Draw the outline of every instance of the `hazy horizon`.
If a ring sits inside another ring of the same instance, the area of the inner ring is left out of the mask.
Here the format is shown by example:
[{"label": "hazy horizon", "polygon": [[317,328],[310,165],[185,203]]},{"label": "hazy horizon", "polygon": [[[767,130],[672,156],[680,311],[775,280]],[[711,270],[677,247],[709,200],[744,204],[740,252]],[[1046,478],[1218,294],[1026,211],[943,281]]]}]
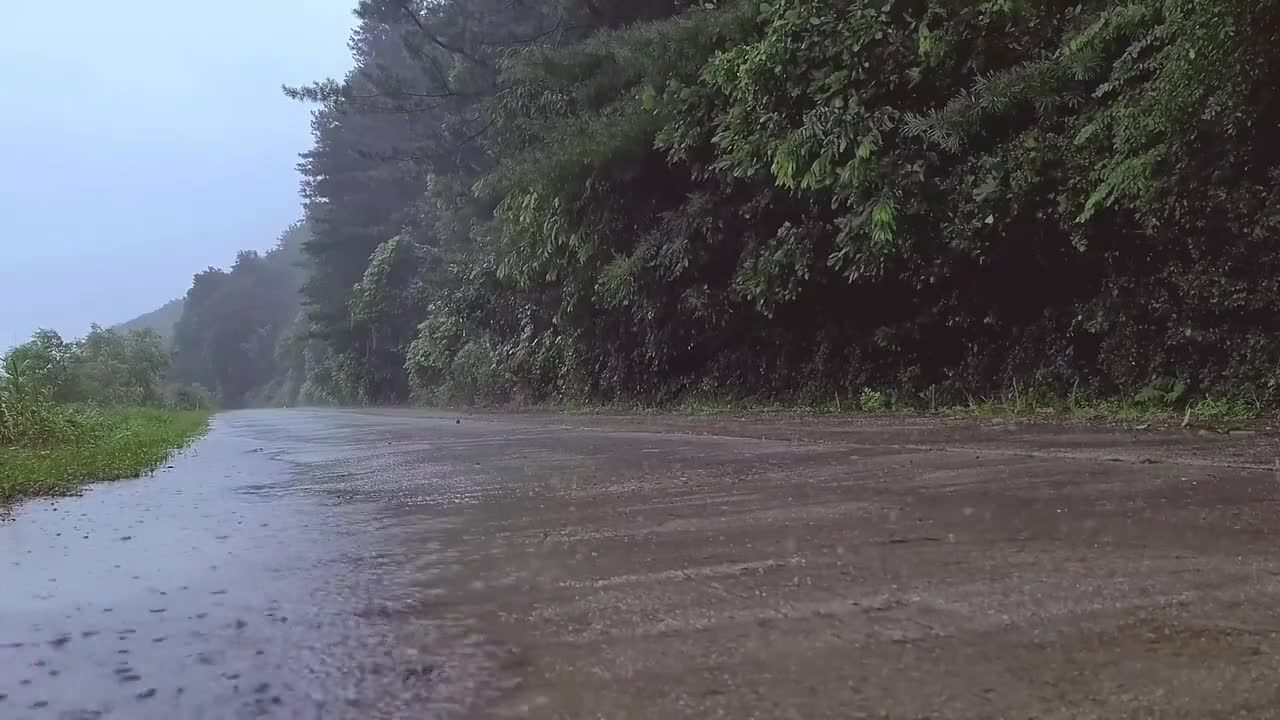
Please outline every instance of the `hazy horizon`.
[{"label": "hazy horizon", "polygon": [[14,101],[0,117],[0,345],[23,341],[35,329],[48,326],[68,336],[82,335],[94,322],[107,326],[123,322],[185,294],[193,275],[210,266],[229,266],[239,249],[268,249],[288,224],[301,217],[297,155],[310,147],[310,107],[285,98],[279,87],[344,74],[351,62],[346,44],[354,21],[348,4],[283,0],[267,4],[236,0],[202,8],[139,0],[122,16],[117,7],[89,3],[13,5],[0,10],[0,93]]}]

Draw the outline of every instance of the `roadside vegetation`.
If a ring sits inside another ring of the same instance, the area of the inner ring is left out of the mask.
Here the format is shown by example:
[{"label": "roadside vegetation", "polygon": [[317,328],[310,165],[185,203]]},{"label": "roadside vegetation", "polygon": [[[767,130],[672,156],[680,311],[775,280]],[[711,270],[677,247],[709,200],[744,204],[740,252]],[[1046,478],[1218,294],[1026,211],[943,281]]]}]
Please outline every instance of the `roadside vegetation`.
[{"label": "roadside vegetation", "polygon": [[1170,429],[1179,428],[1225,432],[1268,426],[1275,414],[1257,397],[1212,398],[1187,396],[1184,384],[1166,380],[1148,387],[1129,397],[1098,397],[1075,392],[1062,396],[1015,385],[1011,390],[990,396],[971,397],[959,402],[945,402],[937,388],[922,392],[865,389],[851,397],[834,397],[825,401],[798,401],[712,394],[689,396],[672,403],[647,403],[634,401],[550,403],[504,409],[563,412],[571,414],[677,414],[695,416],[908,416],[1112,425],[1141,429]]},{"label": "roadside vegetation", "polygon": [[188,294],[175,332],[176,377],[209,387],[223,404],[427,404],[497,406],[729,408],[746,405],[837,412],[919,411],[1233,428],[1280,406],[1280,110],[1280,4],[1274,0],[556,0],[360,0],[350,74],[285,91],[315,106],[314,146],[301,163],[307,214],[267,256],[243,253],[231,270],[200,274]]},{"label": "roadside vegetation", "polygon": [[1164,428],[1179,427],[1223,432],[1244,429],[1258,425],[1270,413],[1260,397],[1187,397],[1182,383],[1166,381],[1146,388],[1131,397],[1102,397],[1072,395],[1057,397],[1016,387],[1011,391],[992,398],[972,399],[968,403],[947,409],[948,414],[982,418],[1012,418],[1116,424],[1145,428],[1152,427]]},{"label": "roadside vegetation", "polygon": [[38,331],[30,341],[6,353],[0,366],[0,504],[31,495],[70,493],[86,482],[139,476],[157,470],[176,451],[188,444],[204,430],[209,418],[209,396],[198,388],[165,387],[163,380],[169,366],[169,354],[161,338],[152,331],[137,331],[124,334],[96,327],[83,339],[67,343],[53,331]]}]

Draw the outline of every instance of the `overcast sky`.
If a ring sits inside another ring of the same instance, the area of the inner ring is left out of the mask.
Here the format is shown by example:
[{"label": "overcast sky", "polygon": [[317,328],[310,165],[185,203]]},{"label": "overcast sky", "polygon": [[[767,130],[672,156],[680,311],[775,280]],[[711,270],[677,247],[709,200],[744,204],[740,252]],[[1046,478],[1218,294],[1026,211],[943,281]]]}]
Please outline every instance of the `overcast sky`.
[{"label": "overcast sky", "polygon": [[167,0],[68,0],[64,2],[0,0],[0,349],[26,338],[36,327],[51,327],[69,336],[83,335],[92,321],[111,326],[183,295],[196,271],[231,264],[238,248],[268,249],[282,229],[300,216],[296,157],[310,146],[310,107],[285,99],[279,86],[343,75],[351,62],[346,44],[352,25],[354,0],[222,0],[197,4]]}]

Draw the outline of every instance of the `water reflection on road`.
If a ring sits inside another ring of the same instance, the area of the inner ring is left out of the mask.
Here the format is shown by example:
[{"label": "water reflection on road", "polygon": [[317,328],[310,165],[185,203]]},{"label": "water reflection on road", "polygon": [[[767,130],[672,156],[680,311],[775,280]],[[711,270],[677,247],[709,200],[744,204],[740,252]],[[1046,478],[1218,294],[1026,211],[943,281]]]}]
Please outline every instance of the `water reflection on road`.
[{"label": "water reflection on road", "polygon": [[1272,438],[946,422],[938,419],[765,419],[466,417],[406,411],[299,411],[236,412],[219,416],[209,437],[155,478],[94,486],[84,497],[26,503],[0,525],[0,718],[611,718],[1273,717],[1280,669],[1277,442]]},{"label": "water reflection on road", "polygon": [[455,715],[486,693],[486,648],[466,627],[437,614],[414,612],[435,595],[431,580],[443,570],[438,537],[449,518],[421,516],[409,524],[404,513],[340,489],[354,461],[349,433],[327,433],[310,425],[306,412],[266,424],[248,413],[219,416],[209,437],[154,478],[96,485],[83,497],[28,502],[0,525],[0,716],[5,718],[339,717]]}]

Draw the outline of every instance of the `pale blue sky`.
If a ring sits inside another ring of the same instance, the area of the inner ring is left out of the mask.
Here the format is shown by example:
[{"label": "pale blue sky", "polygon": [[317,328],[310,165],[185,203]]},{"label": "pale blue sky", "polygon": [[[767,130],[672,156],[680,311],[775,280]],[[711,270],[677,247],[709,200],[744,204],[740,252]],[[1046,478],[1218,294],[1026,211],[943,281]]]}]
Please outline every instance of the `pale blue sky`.
[{"label": "pale blue sky", "polygon": [[0,267],[0,349],[25,338],[37,327],[51,327],[72,336],[84,333],[92,321],[111,326],[184,294],[194,274],[211,265],[230,265],[238,248],[268,248],[282,229],[300,216],[296,157],[310,146],[310,107],[286,99],[279,86],[343,75],[351,62],[347,46],[355,0],[223,0],[203,4],[155,0],[36,2],[0,0]]}]

